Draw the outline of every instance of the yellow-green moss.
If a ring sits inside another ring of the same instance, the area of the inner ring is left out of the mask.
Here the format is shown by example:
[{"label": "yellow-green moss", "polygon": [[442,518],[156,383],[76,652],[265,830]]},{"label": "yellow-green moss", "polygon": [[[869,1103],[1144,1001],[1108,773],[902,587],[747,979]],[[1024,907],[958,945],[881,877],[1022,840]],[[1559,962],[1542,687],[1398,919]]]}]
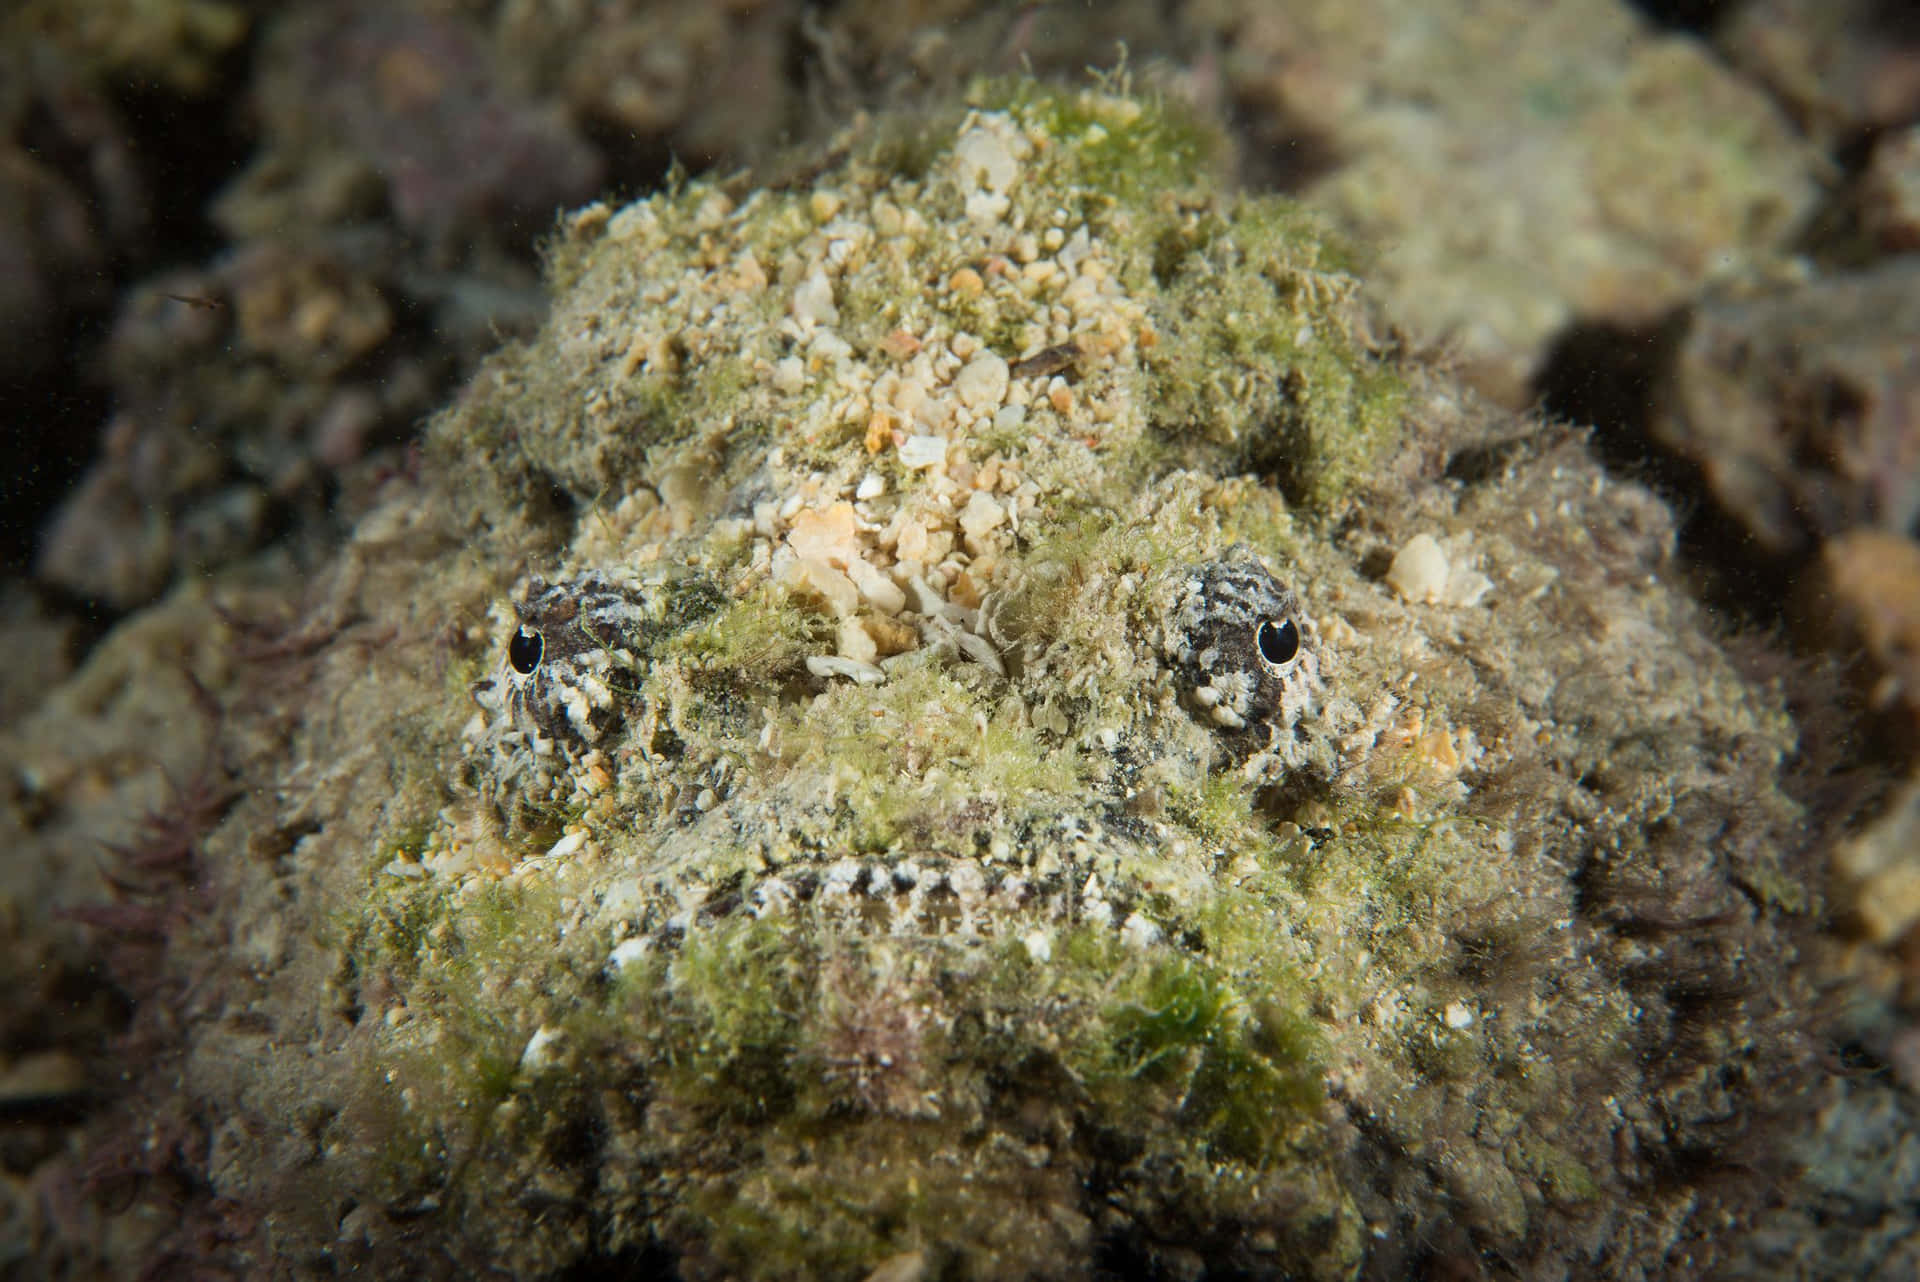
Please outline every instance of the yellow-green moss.
[{"label": "yellow-green moss", "polygon": [[1201,211],[1161,234],[1155,265],[1165,291],[1152,313],[1160,336],[1146,355],[1155,400],[1152,417],[1177,455],[1190,455],[1197,442],[1225,451],[1242,468],[1275,475],[1289,497],[1322,509],[1338,502],[1398,438],[1406,391],[1393,366],[1370,353],[1356,334],[1358,280],[1345,270],[1345,256],[1311,215],[1278,198],[1251,198]]},{"label": "yellow-green moss", "polygon": [[664,643],[657,658],[662,661],[682,660],[695,671],[721,675],[742,693],[764,690],[770,682],[796,668],[807,653],[817,653],[831,630],[826,618],[782,590],[761,583],[708,618],[673,635]]},{"label": "yellow-green moss", "polygon": [[1184,191],[1207,188],[1217,181],[1226,146],[1220,130],[1177,101],[1160,95],[1150,99],[1129,94],[1123,72],[1096,87],[1066,92],[1027,78],[979,81],[969,92],[969,101],[986,109],[1004,111],[1039,128],[1051,144],[1038,162],[1044,179],[1035,185],[1054,199],[1078,204],[1081,213],[1098,221],[1106,211],[1151,207]]}]

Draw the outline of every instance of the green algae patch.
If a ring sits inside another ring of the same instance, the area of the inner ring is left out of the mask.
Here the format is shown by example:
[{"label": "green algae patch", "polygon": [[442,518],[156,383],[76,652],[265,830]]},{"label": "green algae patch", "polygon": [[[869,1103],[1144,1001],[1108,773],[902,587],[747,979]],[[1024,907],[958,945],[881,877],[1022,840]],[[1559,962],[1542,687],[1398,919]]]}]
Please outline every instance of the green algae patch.
[{"label": "green algae patch", "polygon": [[1096,87],[1066,93],[1029,79],[981,82],[969,91],[969,102],[985,109],[1004,112],[1028,124],[1047,144],[1048,183],[1054,190],[1084,201],[1101,201],[1109,211],[1128,212],[1185,191],[1210,189],[1220,178],[1226,150],[1224,134],[1179,102],[1163,97],[1143,98],[1127,92],[1125,74],[1115,74]]},{"label": "green algae patch", "polygon": [[1158,336],[1145,361],[1152,380],[1155,424],[1176,454],[1186,455],[1199,443],[1225,450],[1240,468],[1274,475],[1286,495],[1313,508],[1328,508],[1353,489],[1399,439],[1407,391],[1394,368],[1371,353],[1360,335],[1359,280],[1313,215],[1274,198],[1239,201],[1231,210],[1204,210],[1166,228],[1156,247],[1154,270],[1165,291],[1155,314]]},{"label": "green algae patch", "polygon": [[1037,810],[1050,811],[1080,790],[1085,767],[1074,749],[1046,744],[1033,731],[1026,708],[985,695],[975,684],[928,661],[901,666],[886,684],[871,690],[852,688],[804,705],[774,727],[769,746],[775,765],[813,775],[823,759],[829,763],[825,779],[834,812],[845,819],[845,839],[854,850],[886,850],[901,844],[972,851],[977,833],[983,836]]},{"label": "green algae patch", "polygon": [[698,672],[714,676],[740,690],[760,689],[798,667],[804,655],[817,650],[827,625],[820,615],[783,593],[758,587],[731,602],[708,619],[675,634],[662,648],[661,661],[683,660]]},{"label": "green algae patch", "polygon": [[1120,988],[1105,1015],[1111,1040],[1083,1071],[1116,1114],[1156,1094],[1168,1100],[1172,1123],[1203,1141],[1212,1157],[1263,1166],[1286,1154],[1288,1141],[1318,1117],[1325,1100],[1321,1086],[1320,1039],[1310,1023],[1269,997],[1253,1004],[1226,978],[1189,958],[1171,957],[1137,970]]}]

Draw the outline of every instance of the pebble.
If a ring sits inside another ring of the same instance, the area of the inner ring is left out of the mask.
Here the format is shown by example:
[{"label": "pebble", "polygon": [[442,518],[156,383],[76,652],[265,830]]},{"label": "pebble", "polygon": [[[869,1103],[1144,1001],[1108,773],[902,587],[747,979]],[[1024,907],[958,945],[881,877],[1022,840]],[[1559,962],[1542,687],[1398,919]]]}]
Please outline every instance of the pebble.
[{"label": "pebble", "polygon": [[1396,555],[1385,577],[1388,584],[1404,599],[1410,602],[1431,604],[1438,601],[1445,591],[1449,570],[1447,559],[1438,542],[1430,534],[1422,533],[1413,537]]},{"label": "pebble", "polygon": [[993,130],[985,126],[968,129],[956,142],[952,153],[954,166],[963,182],[1000,193],[1010,189],[1019,173],[1019,162],[1009,145]]},{"label": "pebble", "polygon": [[925,434],[916,434],[908,437],[897,449],[902,466],[916,470],[930,467],[945,462],[948,444],[944,437]]},{"label": "pebble", "polygon": [[777,362],[774,367],[771,382],[775,389],[784,394],[793,394],[798,392],[805,386],[805,373],[804,364],[799,357],[790,356]]},{"label": "pebble", "polygon": [[797,514],[787,535],[788,544],[798,556],[846,564],[859,556],[856,534],[856,518],[852,505],[840,500],[824,509],[810,509]]},{"label": "pebble", "polygon": [[840,319],[834,300],[832,286],[822,270],[814,270],[795,290],[792,302],[793,315],[798,320],[823,325],[836,325]]},{"label": "pebble", "polygon": [[863,685],[879,684],[885,680],[887,674],[877,666],[837,656],[809,656],[806,661],[806,666],[811,674],[819,677],[842,676],[848,677]]},{"label": "pebble", "polygon": [[849,617],[857,611],[861,597],[857,587],[848,576],[819,558],[795,557],[788,561],[775,563],[775,577],[779,581],[814,592],[826,602],[836,617]]},{"label": "pebble", "polygon": [[1133,913],[1126,918],[1120,929],[1121,940],[1124,945],[1135,950],[1144,950],[1151,947],[1162,939],[1163,933],[1155,923],[1137,913]]},{"label": "pebble", "polygon": [[984,491],[976,490],[971,496],[958,518],[962,530],[970,539],[977,540],[1006,521],[1006,512],[1003,506]]},{"label": "pebble", "polygon": [[837,648],[839,656],[866,665],[872,665],[878,656],[878,648],[874,639],[858,618],[845,618],[839,623]]},{"label": "pebble", "polygon": [[534,1073],[556,1066],[560,1060],[559,1045],[564,1038],[564,1030],[556,1026],[543,1025],[532,1035],[523,1052],[519,1066],[523,1071]]},{"label": "pebble", "polygon": [[990,351],[984,351],[975,356],[959,373],[954,382],[955,391],[962,403],[970,409],[997,408],[1006,397],[1010,378],[1008,364],[1002,357]]},{"label": "pebble", "polygon": [[894,615],[904,609],[906,602],[905,591],[884,573],[860,556],[855,556],[847,561],[847,575],[867,603],[883,614]]}]

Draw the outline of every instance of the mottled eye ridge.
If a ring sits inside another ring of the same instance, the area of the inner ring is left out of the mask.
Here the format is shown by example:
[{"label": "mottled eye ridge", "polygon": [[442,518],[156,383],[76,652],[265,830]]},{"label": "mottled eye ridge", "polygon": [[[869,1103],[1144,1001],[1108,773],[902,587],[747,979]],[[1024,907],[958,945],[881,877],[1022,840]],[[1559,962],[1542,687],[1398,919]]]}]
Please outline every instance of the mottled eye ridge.
[{"label": "mottled eye ridge", "polygon": [[1179,593],[1172,606],[1165,648],[1188,690],[1188,702],[1199,717],[1222,733],[1232,755],[1241,757],[1280,745],[1289,751],[1297,739],[1292,730],[1316,708],[1321,679],[1312,628],[1294,592],[1279,580],[1252,551],[1236,546],[1223,558],[1187,568],[1180,574]]}]

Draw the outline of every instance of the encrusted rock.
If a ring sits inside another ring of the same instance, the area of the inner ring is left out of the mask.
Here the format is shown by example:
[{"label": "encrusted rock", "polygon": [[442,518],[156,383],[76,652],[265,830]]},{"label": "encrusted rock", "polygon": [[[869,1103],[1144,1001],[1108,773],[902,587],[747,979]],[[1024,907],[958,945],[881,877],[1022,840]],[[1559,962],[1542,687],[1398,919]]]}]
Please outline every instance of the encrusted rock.
[{"label": "encrusted rock", "polygon": [[1873,268],[1759,293],[1708,300],[1691,313],[1668,379],[1657,389],[1652,430],[1663,442],[1700,466],[1719,500],[1770,551],[1798,550],[1815,540],[1857,528],[1907,533],[1920,518],[1920,376],[1920,260],[1895,257]]}]

